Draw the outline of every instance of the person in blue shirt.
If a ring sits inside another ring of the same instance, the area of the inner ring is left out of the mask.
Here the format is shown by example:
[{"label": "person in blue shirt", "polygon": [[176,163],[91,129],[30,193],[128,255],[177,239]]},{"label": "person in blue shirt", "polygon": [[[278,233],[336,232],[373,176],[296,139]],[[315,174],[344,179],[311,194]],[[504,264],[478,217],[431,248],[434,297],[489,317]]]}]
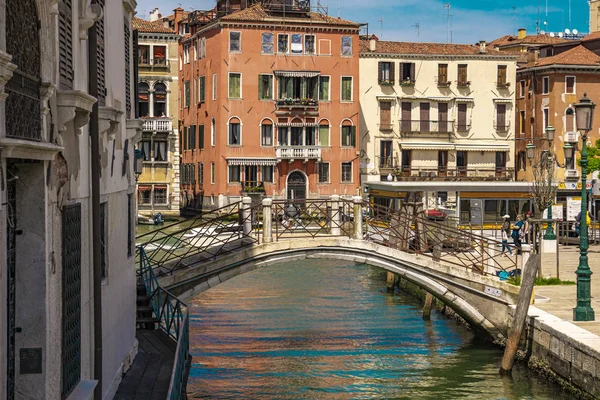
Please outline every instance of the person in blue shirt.
[{"label": "person in blue shirt", "polygon": [[514,225],[512,231],[511,237],[514,241],[515,248],[517,249],[517,255],[521,255],[522,241],[523,229],[524,223],[521,215],[517,215],[517,221]]}]

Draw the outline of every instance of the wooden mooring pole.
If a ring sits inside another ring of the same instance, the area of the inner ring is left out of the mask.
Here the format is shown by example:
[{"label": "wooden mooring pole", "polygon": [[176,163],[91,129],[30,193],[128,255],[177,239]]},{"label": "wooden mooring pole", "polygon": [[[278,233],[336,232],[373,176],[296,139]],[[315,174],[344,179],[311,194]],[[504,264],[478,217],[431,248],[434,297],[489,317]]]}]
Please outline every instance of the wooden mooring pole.
[{"label": "wooden mooring pole", "polygon": [[426,320],[430,320],[431,313],[433,300],[433,296],[429,293],[426,293],[424,305],[423,310],[423,319]]},{"label": "wooden mooring pole", "polygon": [[500,371],[501,375],[510,374],[512,369],[523,329],[526,322],[527,316],[537,272],[540,267],[541,260],[539,254],[531,254],[526,264],[521,276],[521,287],[513,320],[513,324],[509,332],[505,350],[502,360]]}]

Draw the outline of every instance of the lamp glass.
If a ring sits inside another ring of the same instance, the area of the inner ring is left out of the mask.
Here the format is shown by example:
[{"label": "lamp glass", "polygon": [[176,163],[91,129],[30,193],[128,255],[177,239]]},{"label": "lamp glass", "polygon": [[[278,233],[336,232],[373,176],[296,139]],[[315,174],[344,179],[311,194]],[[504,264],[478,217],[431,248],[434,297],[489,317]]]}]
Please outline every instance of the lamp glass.
[{"label": "lamp glass", "polygon": [[526,146],[526,153],[527,157],[530,161],[534,159],[536,146],[534,144],[530,143],[529,142]]},{"label": "lamp glass", "polygon": [[564,151],[564,157],[569,160],[573,158],[575,148],[574,147],[574,146],[569,143],[566,143],[563,149]]},{"label": "lamp glass", "polygon": [[584,132],[589,132],[592,128],[593,116],[594,112],[595,104],[588,98],[585,92],[583,97],[578,104],[577,102],[574,106],[576,114],[576,120],[577,130]]},{"label": "lamp glass", "polygon": [[143,169],[143,163],[144,159],[142,151],[136,148],[135,152],[134,161],[135,159],[134,166],[134,172],[136,175],[140,175],[142,173]]},{"label": "lamp glass", "polygon": [[546,128],[545,132],[546,134],[546,138],[548,142],[553,142],[556,129],[553,126],[549,125]]}]

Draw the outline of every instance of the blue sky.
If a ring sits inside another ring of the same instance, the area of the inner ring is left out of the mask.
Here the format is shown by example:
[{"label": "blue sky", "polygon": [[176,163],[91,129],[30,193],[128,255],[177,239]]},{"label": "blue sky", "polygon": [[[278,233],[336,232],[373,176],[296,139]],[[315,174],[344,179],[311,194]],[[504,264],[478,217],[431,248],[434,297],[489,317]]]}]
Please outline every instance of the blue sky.
[{"label": "blue sky", "polygon": [[[456,0],[452,1],[424,0],[321,0],[321,3],[327,5],[331,15],[369,24],[369,33],[374,33],[386,40],[417,41],[417,29],[413,26],[419,23],[419,41],[447,42],[447,23],[445,3],[450,3],[450,8],[453,43],[474,43],[480,40],[490,40],[508,34],[514,33],[515,28],[527,28],[529,34],[535,32],[539,6],[540,29],[557,32],[566,29],[576,29],[581,32],[587,32],[589,24],[589,10],[587,0],[525,0],[517,1]],[[151,10],[158,6],[163,15],[170,14],[174,8],[180,6],[187,10],[212,8],[215,4],[215,0],[138,0],[138,16],[146,19]],[[546,17],[546,4],[548,4],[548,25],[544,24]],[[569,3],[571,3],[571,24],[569,24]],[[512,7],[516,6],[516,18]],[[380,21],[383,17],[383,30]]]}]

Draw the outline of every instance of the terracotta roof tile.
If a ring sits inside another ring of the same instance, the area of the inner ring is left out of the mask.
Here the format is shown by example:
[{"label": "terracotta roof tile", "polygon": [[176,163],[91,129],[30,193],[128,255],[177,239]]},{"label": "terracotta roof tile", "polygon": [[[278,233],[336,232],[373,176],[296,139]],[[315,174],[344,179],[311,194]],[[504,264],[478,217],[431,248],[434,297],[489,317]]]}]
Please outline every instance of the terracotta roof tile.
[{"label": "terracotta roof tile", "polygon": [[566,42],[569,40],[562,38],[558,37],[554,37],[547,35],[529,35],[522,39],[518,39],[517,36],[510,35],[506,35],[487,43],[493,47],[501,47],[517,45],[528,45],[549,44],[553,44]]},{"label": "terracotta roof tile", "polygon": [[543,58],[539,58],[537,62],[531,62],[526,65],[526,67],[531,67],[553,65],[583,65],[596,66],[600,65],[600,56],[587,49],[581,45],[578,46],[557,55]]},{"label": "terracotta roof tile", "polygon": [[586,36],[581,40],[582,42],[594,40],[600,39],[600,31],[596,32],[594,32],[589,34]]},{"label": "terracotta roof tile", "polygon": [[[476,55],[480,54],[480,45],[460,44],[433,43],[417,42],[377,41],[377,45],[375,53],[400,54],[414,55],[423,54],[448,55]],[[360,40],[360,53],[370,53],[369,44],[369,40]],[[488,51],[486,54],[494,54]]]},{"label": "terracotta roof tile", "polygon": [[133,28],[140,32],[153,33],[170,33],[174,34],[175,32],[174,30],[164,26],[163,20],[150,21],[134,17],[132,22]]}]

